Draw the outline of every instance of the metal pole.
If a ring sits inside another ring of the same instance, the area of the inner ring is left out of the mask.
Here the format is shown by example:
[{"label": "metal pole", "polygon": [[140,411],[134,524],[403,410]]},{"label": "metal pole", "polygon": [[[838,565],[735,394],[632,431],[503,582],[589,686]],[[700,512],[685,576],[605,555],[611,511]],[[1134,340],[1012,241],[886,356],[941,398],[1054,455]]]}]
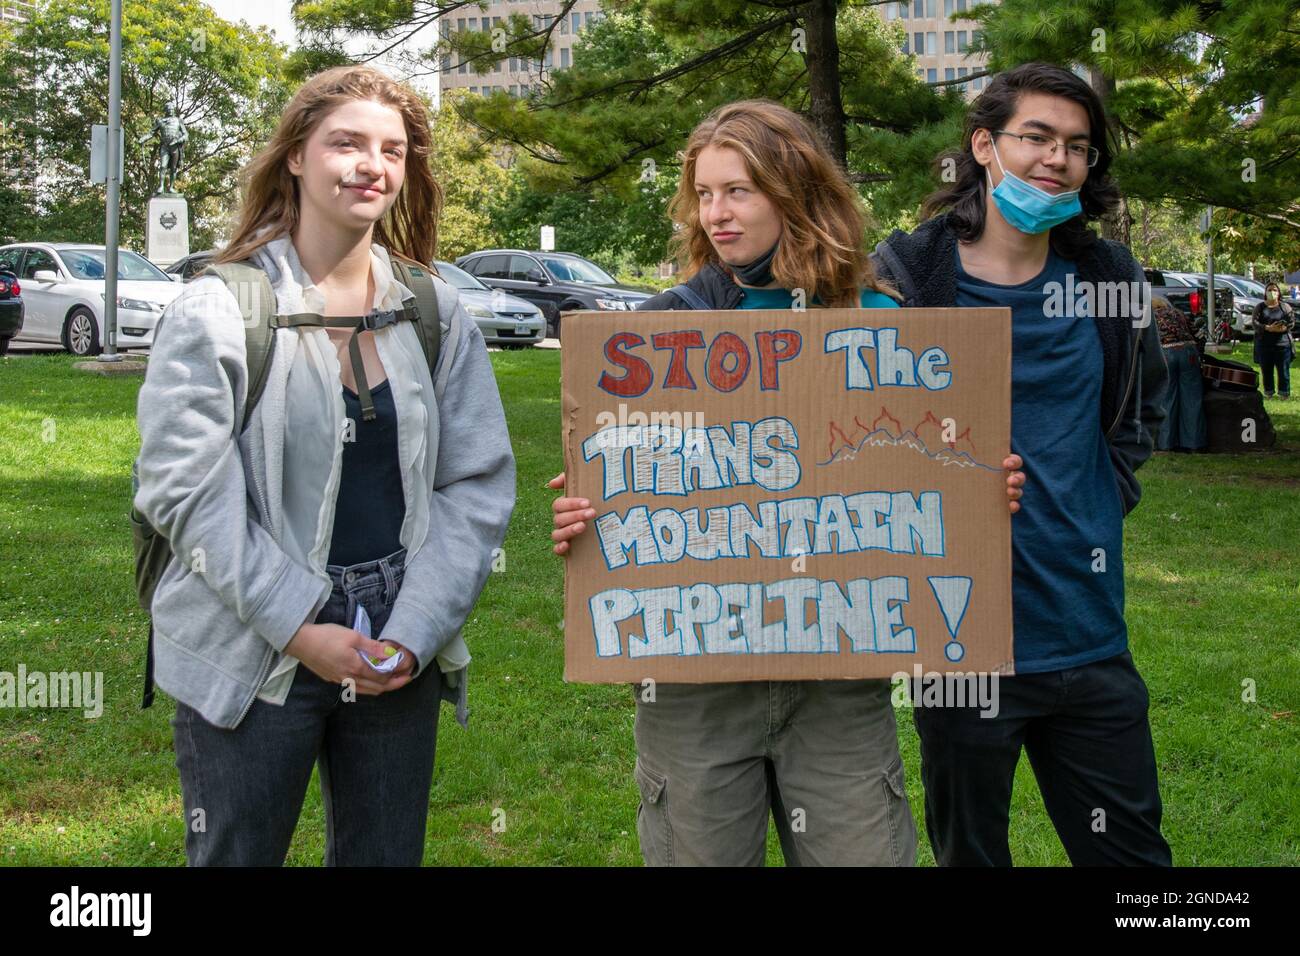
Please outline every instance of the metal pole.
[{"label": "metal pole", "polygon": [[1213,206],[1207,206],[1206,214],[1207,226],[1207,269],[1208,291],[1209,300],[1207,306],[1207,341],[1218,344],[1217,327],[1215,320],[1215,293],[1213,239],[1212,224]]},{"label": "metal pole", "polygon": [[106,210],[104,315],[105,319],[105,347],[99,359],[105,362],[122,361],[116,347],[117,321],[117,297],[120,184],[119,180],[121,113],[121,0],[111,0],[109,100],[109,114],[107,136]]}]

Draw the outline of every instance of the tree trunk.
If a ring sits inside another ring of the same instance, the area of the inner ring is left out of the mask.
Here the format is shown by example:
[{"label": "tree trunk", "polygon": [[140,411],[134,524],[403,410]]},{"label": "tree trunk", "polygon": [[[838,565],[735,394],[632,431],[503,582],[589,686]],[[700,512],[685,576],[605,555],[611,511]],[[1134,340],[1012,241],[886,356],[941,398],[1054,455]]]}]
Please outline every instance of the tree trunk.
[{"label": "tree trunk", "polygon": [[[1126,199],[1121,195],[1120,204],[1115,211],[1103,217],[1101,221],[1103,238],[1120,242],[1126,246],[1130,246],[1132,222],[1132,216]],[[1109,101],[1116,88],[1114,79],[1105,75],[1100,68],[1094,65],[1089,68],[1090,84],[1101,100],[1116,148],[1121,148],[1122,142],[1117,122],[1110,113]]]},{"label": "tree trunk", "polygon": [[809,78],[810,104],[810,119],[841,168],[846,168],[846,123],[841,94],[838,41],[836,31],[836,19],[838,0],[813,0],[805,7],[806,50],[805,55]]}]

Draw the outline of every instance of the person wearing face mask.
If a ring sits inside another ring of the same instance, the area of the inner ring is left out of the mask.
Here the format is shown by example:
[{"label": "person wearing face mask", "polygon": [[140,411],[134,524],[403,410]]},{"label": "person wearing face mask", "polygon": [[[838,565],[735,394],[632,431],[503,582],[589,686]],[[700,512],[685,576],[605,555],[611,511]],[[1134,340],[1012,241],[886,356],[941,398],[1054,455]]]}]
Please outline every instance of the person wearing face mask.
[{"label": "person wearing face mask", "polygon": [[896,231],[875,250],[879,274],[902,292],[905,307],[1010,307],[1012,328],[1012,450],[1024,460],[1023,511],[1012,524],[1015,676],[1000,680],[1000,711],[990,719],[973,708],[917,708],[928,835],[940,865],[1010,865],[1009,814],[1014,774],[1022,749],[1027,753],[1052,822],[1073,864],[1169,865],[1172,853],[1160,831],[1162,812],[1145,685],[1131,658],[1124,612],[1123,521],[1142,494],[1134,472],[1149,458],[1162,419],[1167,373],[1155,324],[1142,300],[1143,272],[1126,247],[1097,238],[1086,224],[1116,207],[1119,193],[1107,175],[1112,155],[1102,103],[1084,80],[1057,66],[1031,62],[999,74],[969,108],[955,182],[930,196],[922,210],[923,223],[910,235]]},{"label": "person wearing face mask", "polygon": [[[889,683],[882,680],[765,681],[656,685],[654,701],[647,701],[636,686],[636,780],[642,798],[637,818],[642,856],[648,865],[762,865],[769,817],[773,818],[787,865],[913,865],[916,845],[915,828],[906,798]],[[777,103],[752,99],[721,106],[696,127],[684,148],[681,181],[669,208],[686,283],[641,303],[639,310],[790,309],[798,289],[807,307],[897,308],[894,289],[876,278],[863,244],[864,216],[857,193],[804,119]],[[596,515],[588,500],[562,497],[554,501],[554,551],[563,556]],[[1023,479],[1017,457],[1005,459],[1009,511],[1017,512]],[[791,826],[796,807],[814,824]],[[549,485],[564,488],[562,473]]]},{"label": "person wearing face mask", "polygon": [[[189,283],[163,314],[137,406],[141,446],[135,508],[173,551],[152,595],[152,659],[157,685],[176,699],[174,743],[186,824],[186,853],[190,865],[279,865],[285,860],[314,767],[319,764],[328,865],[419,865],[423,855],[440,701],[449,698],[464,721],[467,649],[460,635],[504,535],[515,497],[514,461],[501,403],[483,339],[451,286],[425,272],[435,255],[441,190],[428,165],[432,139],[426,105],[417,93],[369,66],[331,68],[310,78],[290,100],[270,141],[249,164],[238,225],[212,270]],[[249,330],[268,326],[267,350],[258,351]]]},{"label": "person wearing face mask", "polygon": [[1270,398],[1274,396],[1275,375],[1277,397],[1283,400],[1290,399],[1290,367],[1294,353],[1293,331],[1295,326],[1294,312],[1291,306],[1281,300],[1280,287],[1271,281],[1265,288],[1265,299],[1255,307],[1252,323],[1254,332],[1253,352],[1255,361],[1260,367],[1265,397]]}]

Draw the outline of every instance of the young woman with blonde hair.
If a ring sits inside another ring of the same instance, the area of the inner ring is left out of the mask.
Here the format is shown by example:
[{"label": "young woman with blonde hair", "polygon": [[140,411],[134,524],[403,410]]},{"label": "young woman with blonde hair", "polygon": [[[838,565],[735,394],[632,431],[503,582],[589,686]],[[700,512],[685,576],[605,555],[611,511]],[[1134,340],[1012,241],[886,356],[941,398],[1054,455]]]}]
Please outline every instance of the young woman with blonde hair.
[{"label": "young woman with blonde hair", "polygon": [[[418,864],[422,858],[440,698],[455,700],[463,721],[468,653],[459,633],[480,592],[514,504],[514,464],[501,403],[481,335],[449,285],[433,278],[436,309],[397,279],[394,261],[402,256],[418,276],[434,258],[441,193],[429,167],[431,137],[426,105],[414,92],[368,66],[344,66],[318,73],[297,90],[270,142],[249,165],[238,227],[217,263],[247,262],[265,274],[273,293],[274,326],[260,381],[251,380],[245,328],[258,290],[208,273],[189,284],[164,313],[139,399],[140,459],[136,507],[175,552],[152,597],[157,684],[178,700],[173,727],[191,864],[280,864],[285,858],[314,765],[319,764],[326,819],[326,864]],[[432,370],[424,339],[434,323],[442,341]]]},{"label": "young woman with blonde hair", "polygon": [[[637,692],[635,775],[641,795],[637,829],[647,864],[757,865],[763,863],[769,814],[774,818],[787,864],[912,865],[917,835],[908,805],[888,681],[882,680],[764,681],[705,684],[657,684],[653,703]],[[680,185],[670,207],[686,284],[649,299],[639,309],[776,309],[803,306],[894,308],[896,293],[876,276],[864,245],[864,213],[853,187],[804,119],[779,104],[751,99],[718,108],[693,131],[685,148]],[[562,555],[595,515],[588,500],[562,497],[554,501],[554,551]],[[1009,507],[1015,512],[1023,475],[1008,476]],[[562,474],[550,486],[563,488]]]}]

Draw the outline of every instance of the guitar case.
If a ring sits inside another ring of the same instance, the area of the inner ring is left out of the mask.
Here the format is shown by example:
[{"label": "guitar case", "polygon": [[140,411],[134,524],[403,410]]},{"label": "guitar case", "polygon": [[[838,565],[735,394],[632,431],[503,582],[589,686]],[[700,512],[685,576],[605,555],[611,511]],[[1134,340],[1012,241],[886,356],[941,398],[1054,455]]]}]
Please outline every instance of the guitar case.
[{"label": "guitar case", "polygon": [[1201,369],[1208,388],[1212,384],[1242,389],[1255,390],[1259,386],[1258,373],[1252,366],[1234,360],[1224,359],[1209,353],[1202,353],[1201,358]]},{"label": "guitar case", "polygon": [[[1202,380],[1204,387],[1202,405],[1206,421],[1207,453],[1245,453],[1272,448],[1276,442],[1276,434],[1270,418],[1264,406],[1263,397],[1258,389],[1206,377]],[[1250,365],[1207,354],[1202,357],[1203,365],[1216,365],[1226,369],[1249,373],[1252,381],[1257,373]],[[1243,422],[1254,422],[1254,442],[1242,440],[1249,426]]]}]

